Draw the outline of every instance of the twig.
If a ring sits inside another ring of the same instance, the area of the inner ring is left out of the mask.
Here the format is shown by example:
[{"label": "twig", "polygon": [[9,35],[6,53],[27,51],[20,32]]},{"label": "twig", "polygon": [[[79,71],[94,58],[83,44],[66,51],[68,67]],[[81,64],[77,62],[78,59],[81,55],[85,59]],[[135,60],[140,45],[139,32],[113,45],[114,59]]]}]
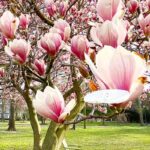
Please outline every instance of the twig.
[{"label": "twig", "polygon": [[46,17],[44,15],[39,9],[37,5],[36,4],[36,0],[31,0],[33,6],[36,13],[41,19],[42,20],[47,24],[51,26],[55,25],[54,24],[53,22]]},{"label": "twig", "polygon": [[65,121],[64,124],[67,125],[80,123],[82,121],[89,119],[94,119],[92,118],[97,119],[99,118],[104,119],[109,119],[119,114],[120,113],[115,113],[115,114],[108,116],[96,116],[92,115],[86,116],[78,120],[70,122]]},{"label": "twig", "polygon": [[78,0],[74,0],[70,5],[67,10],[65,15],[64,18],[66,18],[67,14],[72,7],[72,6],[76,4],[77,1],[78,3]]}]

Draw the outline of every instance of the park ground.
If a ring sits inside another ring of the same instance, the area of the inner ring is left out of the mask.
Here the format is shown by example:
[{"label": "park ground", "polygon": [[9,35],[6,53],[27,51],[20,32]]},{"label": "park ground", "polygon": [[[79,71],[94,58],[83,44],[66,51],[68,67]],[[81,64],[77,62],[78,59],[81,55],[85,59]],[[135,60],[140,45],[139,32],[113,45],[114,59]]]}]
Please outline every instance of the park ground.
[{"label": "park ground", "polygon": [[[99,123],[87,123],[87,128],[83,130],[83,125],[79,124],[76,129],[77,130],[69,130],[66,135],[66,140],[68,144],[71,149],[69,150],[124,150],[150,150],[150,126],[141,126],[138,124],[127,124],[109,123],[105,123],[105,126],[103,126]],[[0,122],[0,150],[32,150],[32,131],[29,122],[17,122],[16,125],[17,131],[15,132],[10,132],[6,131],[8,122]],[[42,125],[42,133],[44,137],[44,135],[48,126],[49,125]]]}]

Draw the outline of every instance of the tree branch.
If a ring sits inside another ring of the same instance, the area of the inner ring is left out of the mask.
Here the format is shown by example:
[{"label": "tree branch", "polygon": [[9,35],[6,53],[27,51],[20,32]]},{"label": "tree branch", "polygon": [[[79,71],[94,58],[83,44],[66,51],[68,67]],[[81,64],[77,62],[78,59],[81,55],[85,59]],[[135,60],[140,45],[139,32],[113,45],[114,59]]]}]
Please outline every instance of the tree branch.
[{"label": "tree branch", "polygon": [[64,99],[65,99],[69,96],[74,92],[74,87],[72,87],[72,88],[65,92],[64,96],[63,94]]},{"label": "tree branch", "polygon": [[72,6],[76,4],[79,0],[74,0],[70,5],[67,10],[65,15],[64,18],[66,18],[67,14],[72,7]]},{"label": "tree branch", "polygon": [[85,116],[82,118],[78,120],[70,122],[65,121],[64,124],[67,125],[80,123],[82,121],[89,119],[99,119],[97,118],[105,119],[109,119],[119,114],[120,113],[115,113],[115,114],[108,116],[97,116],[93,115]]},{"label": "tree branch", "polygon": [[41,19],[42,20],[47,24],[51,26],[55,25],[54,24],[53,22],[46,17],[44,15],[39,9],[37,5],[36,4],[36,0],[31,0],[31,2],[34,8],[35,12]]}]

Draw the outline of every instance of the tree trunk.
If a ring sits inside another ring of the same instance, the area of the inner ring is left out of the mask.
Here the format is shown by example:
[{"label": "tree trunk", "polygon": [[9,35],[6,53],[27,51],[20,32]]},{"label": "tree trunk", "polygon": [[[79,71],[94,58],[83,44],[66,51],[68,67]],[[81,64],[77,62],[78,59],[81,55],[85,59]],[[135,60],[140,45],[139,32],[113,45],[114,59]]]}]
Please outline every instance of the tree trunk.
[{"label": "tree trunk", "polygon": [[6,130],[11,131],[16,131],[15,124],[15,107],[14,102],[15,104],[14,100],[10,100],[10,114],[9,118],[8,129]]},{"label": "tree trunk", "polygon": [[33,146],[33,150],[40,150],[42,149],[41,144],[41,130],[37,115],[37,114],[34,107],[33,108],[33,103],[31,97],[30,98],[29,85],[30,81],[27,81],[26,76],[24,71],[23,70],[22,74],[24,78],[25,82],[25,86],[24,90],[20,89],[22,88],[14,82],[13,81],[14,86],[23,97],[26,102],[28,109],[29,113],[30,123],[32,128],[33,134],[33,139],[34,141]]},{"label": "tree trunk", "polygon": [[[86,117],[86,106],[85,104],[84,110],[84,114]],[[86,129],[86,120],[84,120],[84,129]]]},{"label": "tree trunk", "polygon": [[50,125],[46,133],[46,135],[42,146],[42,150],[58,150],[58,146],[57,148],[58,144],[58,138],[56,134],[56,132],[59,126],[60,125],[56,123],[52,121],[51,121]]},{"label": "tree trunk", "polygon": [[69,127],[69,125],[61,125],[54,122],[51,122],[51,123],[47,131],[46,136],[43,143],[42,150],[60,150],[60,149],[62,145],[63,139],[64,141],[66,131]]},{"label": "tree trunk", "polygon": [[142,105],[140,100],[138,98],[137,102],[138,106],[138,110],[140,121],[141,126],[144,126],[143,111]]},{"label": "tree trunk", "polygon": [[2,102],[1,109],[2,110],[1,117],[1,121],[4,122],[5,120],[4,116],[5,110],[5,103],[3,99],[2,98]]},{"label": "tree trunk", "polygon": [[103,127],[105,124],[105,120],[106,119],[102,118],[102,123]]},{"label": "tree trunk", "polygon": [[[69,127],[69,125],[61,124],[56,123],[52,121],[48,129],[42,146],[42,150],[59,150],[62,144],[62,142],[64,139],[66,131]],[[73,83],[74,91],[76,95],[76,101],[77,103],[73,110],[71,111],[69,116],[65,119],[67,123],[68,122],[73,121],[78,114],[83,108],[85,103],[84,102],[81,88],[79,83],[76,77],[76,73],[74,68],[70,69],[72,70]]]},{"label": "tree trunk", "polygon": [[45,118],[41,116],[40,118],[41,122],[41,125],[46,125],[45,119],[46,120]]},{"label": "tree trunk", "polygon": [[[50,124],[50,125],[46,133],[46,135],[42,146],[42,150],[60,150],[61,144],[62,146],[62,142],[65,136],[66,131],[69,127],[69,125],[58,124],[52,121]],[[82,110],[84,106],[84,102],[83,101],[79,101],[81,102],[77,105],[76,106],[71,112],[70,115],[66,120],[69,121],[73,121],[73,120],[78,113]]]},{"label": "tree trunk", "polygon": [[33,150],[41,150],[41,130],[37,116],[37,115],[33,106],[33,105],[32,101],[28,95],[27,94],[25,98],[28,108],[29,112],[30,122],[33,132],[33,136],[34,140]]},{"label": "tree trunk", "polygon": [[74,123],[72,127],[73,130],[77,129],[76,128],[76,124]]}]

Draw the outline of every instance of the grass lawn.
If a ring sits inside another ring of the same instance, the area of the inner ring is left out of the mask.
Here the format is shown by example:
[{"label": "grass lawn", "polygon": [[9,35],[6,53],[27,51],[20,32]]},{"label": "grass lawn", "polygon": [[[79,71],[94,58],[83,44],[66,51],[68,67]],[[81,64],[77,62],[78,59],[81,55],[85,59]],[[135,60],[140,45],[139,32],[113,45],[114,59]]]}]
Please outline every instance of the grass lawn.
[{"label": "grass lawn", "polygon": [[[75,147],[76,149],[87,150],[150,150],[150,126],[146,126],[142,127],[138,125],[134,124],[125,124],[123,125],[106,123],[106,125],[104,126],[98,125],[101,123],[88,123],[87,129],[83,129],[83,128],[82,124],[78,125],[78,126],[75,131],[73,130],[69,130],[66,135],[66,139],[69,146],[71,147]],[[29,122],[17,122],[16,124],[17,132],[10,132],[6,131],[7,127],[7,122],[3,123],[0,122],[0,150],[32,150],[32,131]],[[43,125],[45,126],[42,126],[42,132],[44,135],[47,128],[47,125]]]}]

